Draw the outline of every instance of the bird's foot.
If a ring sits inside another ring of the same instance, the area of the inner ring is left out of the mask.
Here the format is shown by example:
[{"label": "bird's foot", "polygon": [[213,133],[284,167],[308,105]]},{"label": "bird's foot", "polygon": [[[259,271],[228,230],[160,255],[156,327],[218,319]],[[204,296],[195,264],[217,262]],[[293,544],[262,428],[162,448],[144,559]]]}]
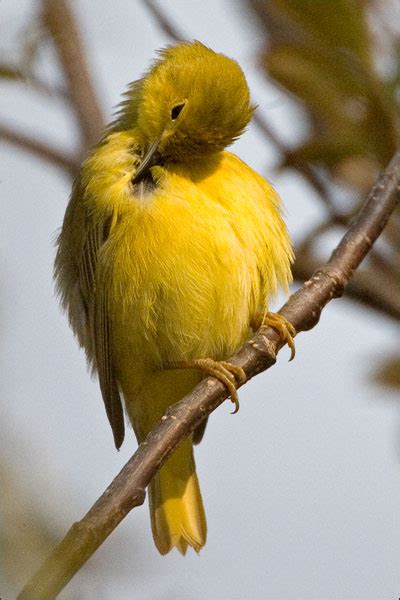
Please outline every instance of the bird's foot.
[{"label": "bird's foot", "polygon": [[257,329],[262,326],[271,327],[278,333],[284,343],[287,343],[291,351],[290,361],[294,359],[295,355],[295,349],[294,338],[296,334],[296,331],[293,325],[279,313],[266,312],[258,314],[254,322],[256,330]]},{"label": "bird's foot", "polygon": [[239,401],[236,386],[243,384],[246,380],[246,376],[244,370],[240,367],[232,364],[226,361],[217,361],[210,358],[202,358],[179,362],[169,366],[166,368],[181,369],[197,369],[207,374],[207,375],[215,377],[225,385],[229,392],[231,400],[235,405],[235,409],[232,414],[237,413],[239,409]]}]

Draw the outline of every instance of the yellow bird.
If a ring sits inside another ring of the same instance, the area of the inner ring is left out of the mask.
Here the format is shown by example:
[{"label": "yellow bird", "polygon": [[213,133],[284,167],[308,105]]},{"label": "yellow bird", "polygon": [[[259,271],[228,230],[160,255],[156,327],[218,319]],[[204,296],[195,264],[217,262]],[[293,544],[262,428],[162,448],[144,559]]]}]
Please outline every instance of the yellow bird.
[{"label": "yellow bird", "polygon": [[[245,76],[234,60],[216,53],[199,42],[181,44],[161,50],[157,61],[143,78],[130,85],[116,117],[83,164],[74,185],[59,239],[55,268],[56,286],[73,328],[93,370],[98,373],[101,390],[117,449],[125,438],[122,400],[140,444],[169,406],[183,397],[208,373],[224,381],[237,407],[236,385],[244,380],[244,372],[226,361],[262,322],[272,325],[292,347],[293,328],[279,316],[268,313],[268,303],[280,285],[287,289],[291,276],[292,247],[280,213],[280,199],[270,184],[233,154],[223,150],[243,132],[253,113]],[[193,443],[199,442],[205,429],[203,425],[175,451],[150,484],[149,499],[153,535],[157,548],[163,555],[176,546],[183,555],[190,545],[198,552],[206,542],[206,520],[193,458]]]}]

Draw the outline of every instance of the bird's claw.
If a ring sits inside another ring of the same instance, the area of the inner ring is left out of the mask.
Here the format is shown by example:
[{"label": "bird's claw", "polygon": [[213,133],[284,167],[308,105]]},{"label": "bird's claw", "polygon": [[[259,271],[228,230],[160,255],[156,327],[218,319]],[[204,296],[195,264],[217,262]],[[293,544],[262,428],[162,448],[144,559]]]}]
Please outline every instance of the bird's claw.
[{"label": "bird's claw", "polygon": [[242,385],[246,380],[246,375],[243,369],[226,361],[217,361],[210,358],[202,358],[198,359],[176,363],[168,368],[173,368],[177,369],[184,368],[199,369],[208,375],[216,378],[223,383],[229,392],[231,400],[235,405],[235,408],[232,414],[238,413],[239,407],[239,400],[236,385]]},{"label": "bird's claw", "polygon": [[287,343],[291,351],[291,355],[289,361],[293,360],[296,352],[295,348],[294,339],[296,332],[295,327],[284,317],[278,313],[266,312],[263,316],[261,326],[271,327],[278,333],[284,343]]}]

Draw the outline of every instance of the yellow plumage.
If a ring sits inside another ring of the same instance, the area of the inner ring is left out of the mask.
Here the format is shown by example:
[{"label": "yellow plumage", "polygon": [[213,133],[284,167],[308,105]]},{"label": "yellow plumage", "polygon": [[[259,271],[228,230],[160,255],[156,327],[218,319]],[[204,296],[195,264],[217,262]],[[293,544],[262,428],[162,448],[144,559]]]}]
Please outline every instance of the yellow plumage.
[{"label": "yellow plumage", "polygon": [[[190,391],[203,375],[198,369],[173,370],[168,367],[206,357],[217,361],[229,358],[248,337],[257,314],[266,311],[270,296],[290,282],[291,246],[280,213],[279,197],[268,183],[234,155],[222,149],[240,134],[251,116],[247,85],[238,64],[196,42],[167,49],[146,77],[131,86],[118,117],[84,163],[76,181],[60,235],[55,270],[59,292],[73,328],[99,376],[101,389],[117,447],[121,445],[124,433],[121,394],[137,438],[140,443],[169,406]],[[175,546],[184,554],[188,544],[198,551],[206,541],[206,522],[193,457],[192,440],[187,440],[176,450],[150,485],[150,506],[154,539],[161,554]]]}]

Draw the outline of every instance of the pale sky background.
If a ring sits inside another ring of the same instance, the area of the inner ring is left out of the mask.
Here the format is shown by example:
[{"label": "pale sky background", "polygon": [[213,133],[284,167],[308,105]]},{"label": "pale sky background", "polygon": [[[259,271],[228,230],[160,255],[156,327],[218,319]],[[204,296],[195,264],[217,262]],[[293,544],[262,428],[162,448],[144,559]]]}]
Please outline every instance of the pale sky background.
[{"label": "pale sky background", "polygon": [[[289,365],[287,349],[282,352],[276,366],[240,390],[241,409],[235,417],[228,402],[213,413],[203,442],[195,452],[208,522],[208,543],[199,556],[190,551],[184,559],[175,551],[161,558],[152,542],[147,505],[133,511],[61,594],[61,599],[222,600],[394,600],[400,596],[400,418],[398,397],[371,382],[371,374],[385,357],[396,350],[399,338],[393,322],[344,299],[331,302],[316,329],[297,338],[297,358]],[[55,232],[61,224],[70,189],[70,181],[54,169],[2,142],[0,148],[0,190],[4,229],[1,234],[0,260],[3,273],[0,300],[2,342],[1,367],[2,458],[5,465],[22,485],[27,498],[62,535],[74,521],[80,519],[115,476],[137,446],[132,433],[118,454],[114,449],[97,382],[90,380],[85,363],[54,296],[52,274]],[[169,42],[138,0],[73,0],[73,6],[83,28],[89,59],[108,119],[128,82],[138,77],[148,67],[156,49]],[[262,39],[237,0],[162,0],[162,4],[189,38],[196,38],[239,61],[262,113],[288,142],[302,134],[302,117],[280,91],[266,83],[256,68]],[[247,163],[270,178],[285,201],[290,232],[296,240],[322,217],[312,192],[298,176],[273,172],[276,155],[253,126],[233,148]],[[28,133],[35,133],[62,146],[72,147],[74,126],[61,104],[10,84],[1,86],[0,118]],[[0,7],[1,50],[10,56],[15,38],[39,3],[32,0],[2,0]],[[56,71],[51,51],[43,53],[43,72],[50,76]],[[7,583],[2,583],[0,595],[9,600]]]}]

